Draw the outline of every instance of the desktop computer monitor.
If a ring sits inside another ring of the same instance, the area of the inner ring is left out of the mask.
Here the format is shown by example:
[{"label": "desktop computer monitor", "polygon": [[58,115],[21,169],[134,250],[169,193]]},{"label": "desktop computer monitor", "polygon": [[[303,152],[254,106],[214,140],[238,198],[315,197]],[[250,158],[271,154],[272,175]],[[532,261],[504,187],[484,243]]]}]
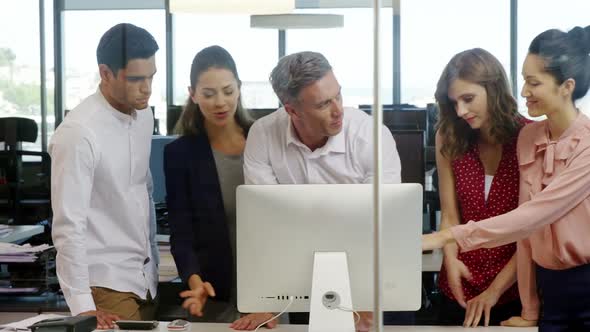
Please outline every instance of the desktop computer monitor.
[{"label": "desktop computer monitor", "polygon": [[[353,309],[359,311],[373,311],[374,296],[373,235],[373,188],[371,184],[338,184],[334,185],[242,185],[237,188],[237,276],[238,310],[242,312],[282,312],[293,296],[293,301],[287,311],[292,312],[307,312],[314,308],[312,296],[312,276],[315,252],[343,252],[347,258],[348,274],[335,276],[334,284],[349,277],[350,291]],[[400,311],[419,310],[421,303],[421,280],[422,186],[418,184],[382,184],[382,191],[382,295],[383,311]]]},{"label": "desktop computer monitor", "polygon": [[163,166],[164,150],[165,145],[171,142],[177,138],[176,136],[169,136],[153,135],[152,137],[150,159],[150,171],[152,176],[153,186],[153,190],[152,195],[153,199],[156,204],[165,202],[166,197],[165,178]]}]

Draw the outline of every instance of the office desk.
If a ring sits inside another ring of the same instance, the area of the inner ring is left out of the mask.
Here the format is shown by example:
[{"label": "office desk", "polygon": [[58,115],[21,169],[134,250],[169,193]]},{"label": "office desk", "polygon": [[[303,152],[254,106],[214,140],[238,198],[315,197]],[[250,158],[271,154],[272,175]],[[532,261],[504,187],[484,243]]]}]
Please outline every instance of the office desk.
[{"label": "office desk", "polygon": [[45,227],[41,225],[17,225],[15,226],[9,226],[9,228],[12,228],[12,233],[0,238],[0,242],[11,243],[19,243],[35,235],[43,233]]},{"label": "office desk", "polygon": [[[463,332],[470,331],[460,326],[443,327],[441,326],[386,326],[384,329],[385,332]],[[200,323],[192,323],[191,329],[187,332],[233,332],[234,330],[230,329],[228,324]],[[274,329],[259,329],[259,331],[278,332],[308,332],[308,326],[304,325],[280,325]],[[537,331],[537,327],[527,328],[517,328],[491,327],[485,328],[481,327],[476,330],[478,332],[530,332]],[[159,326],[159,332],[168,332],[165,322],[161,322]]]},{"label": "office desk", "polygon": [[[384,326],[384,332],[462,332],[471,331],[460,326]],[[235,332],[229,328],[229,324],[209,323],[192,323],[191,328],[185,332]],[[487,327],[489,328],[480,327],[473,331],[482,332],[530,332],[537,331],[537,327],[525,328]],[[3,324],[35,316],[35,313],[6,313],[0,312],[0,324]],[[309,326],[303,325],[279,325],[276,329],[261,329],[258,331],[279,332],[307,332]],[[158,328],[151,331],[160,332],[169,332],[166,327],[167,322],[160,322]],[[104,332],[109,330],[95,330],[94,332]],[[68,313],[59,313],[66,315]],[[111,331],[118,331],[116,330],[110,330]]]}]

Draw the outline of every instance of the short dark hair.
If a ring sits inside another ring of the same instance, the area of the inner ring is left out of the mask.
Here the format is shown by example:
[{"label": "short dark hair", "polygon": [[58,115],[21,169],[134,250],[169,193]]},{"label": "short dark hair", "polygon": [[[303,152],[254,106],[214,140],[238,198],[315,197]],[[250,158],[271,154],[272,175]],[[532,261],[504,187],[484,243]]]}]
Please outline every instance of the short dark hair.
[{"label": "short dark hair", "polygon": [[125,68],[130,60],[137,59],[147,59],[154,55],[159,48],[158,44],[152,35],[147,30],[128,23],[121,23],[112,27],[102,35],[97,48],[97,61],[99,65],[102,64],[107,65],[115,75],[121,69]]},{"label": "short dark hair", "polygon": [[577,26],[568,32],[564,32],[557,29],[546,30],[534,38],[529,47],[529,53],[540,56],[544,60],[546,72],[553,76],[558,84],[562,84],[566,80],[572,78],[576,84],[572,96],[572,100],[574,101],[585,96],[590,86],[590,25],[584,28]]}]

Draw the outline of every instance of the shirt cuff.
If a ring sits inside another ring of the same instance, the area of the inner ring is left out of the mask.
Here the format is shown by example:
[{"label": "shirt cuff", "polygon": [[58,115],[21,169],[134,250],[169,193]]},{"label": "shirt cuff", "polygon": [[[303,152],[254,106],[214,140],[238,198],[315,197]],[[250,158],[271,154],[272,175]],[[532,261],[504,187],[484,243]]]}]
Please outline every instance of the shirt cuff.
[{"label": "shirt cuff", "polygon": [[97,310],[91,294],[81,294],[77,295],[70,296],[67,300],[66,298],[72,317],[84,312]]}]

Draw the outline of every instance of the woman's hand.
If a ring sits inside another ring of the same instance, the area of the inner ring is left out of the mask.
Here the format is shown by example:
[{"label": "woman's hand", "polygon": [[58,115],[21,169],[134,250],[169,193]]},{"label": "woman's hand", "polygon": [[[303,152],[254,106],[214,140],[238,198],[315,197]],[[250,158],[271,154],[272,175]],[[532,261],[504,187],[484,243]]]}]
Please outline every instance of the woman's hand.
[{"label": "woman's hand", "polygon": [[[462,282],[463,279],[470,280],[472,277],[469,270],[465,264],[457,258],[456,253],[454,257],[452,255],[445,252],[444,263],[449,287],[455,299],[463,308],[467,308],[467,304],[465,301]],[[457,246],[454,244],[449,244],[449,246]]]},{"label": "woman's hand", "polygon": [[455,241],[453,235],[449,229],[445,229],[440,231],[422,235],[422,251],[438,249],[443,247],[447,244]]},{"label": "woman's hand", "polygon": [[358,312],[359,317],[357,322],[357,317],[355,317],[355,328],[357,332],[368,332],[373,326],[373,312]]},{"label": "woman's hand", "polygon": [[530,327],[538,325],[536,320],[529,320],[525,319],[520,316],[514,316],[509,319],[501,322],[501,326],[510,327]]},{"label": "woman's hand", "polygon": [[185,299],[182,305],[183,308],[189,311],[190,314],[195,316],[202,317],[203,315],[203,310],[207,301],[208,297],[215,297],[215,291],[212,285],[208,282],[203,282],[199,275],[194,274],[189,278],[189,282],[188,282],[190,290],[187,290],[180,293],[180,297]]},{"label": "woman's hand", "polygon": [[465,319],[463,325],[465,327],[476,327],[478,326],[483,314],[485,317],[484,324],[486,327],[489,326],[491,311],[492,307],[496,305],[501,295],[502,294],[490,288],[488,289],[478,295],[467,302],[467,305]]}]

